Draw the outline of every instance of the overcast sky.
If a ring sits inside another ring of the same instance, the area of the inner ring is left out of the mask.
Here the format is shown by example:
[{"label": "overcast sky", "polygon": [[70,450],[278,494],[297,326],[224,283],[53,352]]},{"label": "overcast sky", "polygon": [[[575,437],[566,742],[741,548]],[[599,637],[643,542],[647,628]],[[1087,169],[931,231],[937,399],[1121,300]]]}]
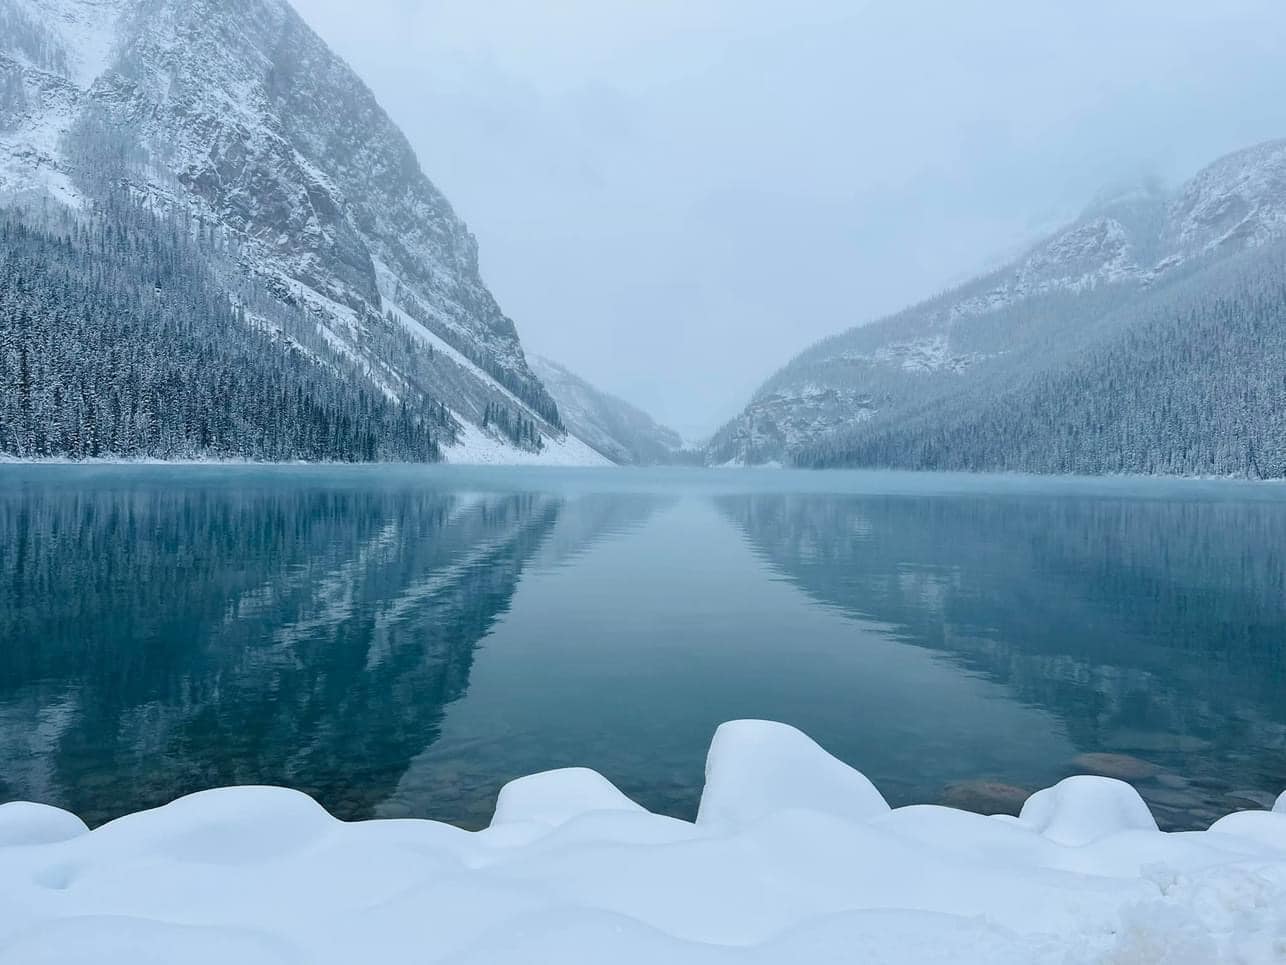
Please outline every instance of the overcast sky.
[{"label": "overcast sky", "polygon": [[827,0],[294,0],[304,17],[355,67],[410,138],[425,169],[479,236],[483,275],[530,350],[548,355],[691,435],[710,430],[738,410],[761,380],[816,339],[887,313],[964,277],[1076,212],[1106,185],[1152,175],[1174,184],[1223,152],[1286,134],[1286,8],[1284,0],[994,0],[984,3]]}]

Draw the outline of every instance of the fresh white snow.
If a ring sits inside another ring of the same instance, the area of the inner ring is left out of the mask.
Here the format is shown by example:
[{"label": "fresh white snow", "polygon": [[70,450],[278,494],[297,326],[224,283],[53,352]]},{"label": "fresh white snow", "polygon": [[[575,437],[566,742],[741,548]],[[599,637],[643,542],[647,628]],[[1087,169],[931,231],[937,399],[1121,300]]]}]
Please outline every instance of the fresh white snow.
[{"label": "fresh white snow", "polygon": [[123,0],[15,0],[17,6],[48,30],[68,60],[68,79],[83,89],[88,89],[111,63],[114,49],[119,42],[117,26],[124,8]]},{"label": "fresh white snow", "polygon": [[456,365],[506,399],[509,404],[523,412],[531,413],[530,408],[510,390],[502,385],[453,346],[407,314],[394,303],[392,294],[398,283],[396,276],[380,262],[375,262],[384,311],[391,314],[405,329]]},{"label": "fresh white snow", "polygon": [[543,451],[535,452],[519,449],[499,439],[472,423],[457,417],[462,426],[456,446],[443,448],[444,461],[453,464],[484,465],[521,465],[579,467],[608,466],[614,465],[599,453],[578,439],[569,434],[561,438],[545,436]]},{"label": "fresh white snow", "polygon": [[476,834],[426,820],[339,823],[303,794],[269,787],[212,791],[90,831],[67,813],[26,803],[0,806],[0,964],[235,963],[242,965],[321,965],[358,962],[487,963],[819,963],[1157,963],[1195,965],[1286,962],[1286,795],[1274,810],[1230,815],[1208,832],[1162,834],[1130,786],[1104,778],[1077,777],[1033,796],[1020,818],[992,818],[930,805],[891,809],[870,782],[788,726],[742,720],[720,728],[711,749],[699,819],[693,824],[647,812],[594,772],[573,768],[520,779],[501,790],[492,826]]},{"label": "fresh white snow", "polygon": [[[896,367],[911,373],[927,373],[944,370],[959,373],[974,364],[987,358],[986,354],[974,352],[957,353],[952,350],[949,338],[945,333],[933,336],[888,344],[868,353],[848,352],[839,357],[849,361],[866,362]],[[824,394],[828,388],[814,384],[807,385],[799,394],[810,391],[815,395]]]},{"label": "fresh white snow", "polygon": [[479,465],[531,465],[575,467],[612,465],[610,460],[581,440],[569,434],[561,437],[545,433],[543,423],[523,401],[442,338],[405,313],[392,299],[400,282],[387,266],[377,260],[376,269],[384,309],[406,329],[452,363],[505,398],[514,408],[535,418],[541,427],[544,447],[540,453],[527,452],[499,439],[454,410],[451,415],[462,427],[455,446],[444,447],[444,459],[449,463]]},{"label": "fresh white snow", "polygon": [[[281,2],[202,8],[173,3],[154,10],[133,0],[0,0],[38,38],[0,36],[0,60],[10,65],[22,93],[0,133],[0,202],[87,204],[70,174],[74,167],[66,135],[91,107],[125,126],[147,160],[131,170],[130,189],[159,208],[191,214],[238,243],[237,265],[269,291],[286,292],[314,316],[320,338],[349,361],[385,397],[397,403],[427,372],[372,330],[372,312],[388,310],[442,357],[430,375],[435,396],[473,420],[486,398],[501,398],[548,429],[534,409],[488,370],[496,366],[526,381],[522,348],[477,276],[475,241],[447,203],[407,158],[404,143],[354,75]],[[531,458],[476,427],[448,456],[452,461],[517,464],[600,465],[604,462],[577,442],[549,438],[545,453]],[[287,42],[319,86],[315,112],[282,124],[264,80],[278,44]],[[395,188],[353,172],[371,166],[405,175]],[[414,304],[432,317],[432,332],[393,306],[398,292],[404,304]],[[342,163],[332,158],[335,140],[344,138],[361,163]],[[330,365],[330,355],[281,332],[282,340]],[[281,331],[269,308],[251,320],[258,328]],[[349,104],[354,115],[338,123],[326,105]],[[363,268],[367,255],[375,265],[377,292],[372,292]]]}]

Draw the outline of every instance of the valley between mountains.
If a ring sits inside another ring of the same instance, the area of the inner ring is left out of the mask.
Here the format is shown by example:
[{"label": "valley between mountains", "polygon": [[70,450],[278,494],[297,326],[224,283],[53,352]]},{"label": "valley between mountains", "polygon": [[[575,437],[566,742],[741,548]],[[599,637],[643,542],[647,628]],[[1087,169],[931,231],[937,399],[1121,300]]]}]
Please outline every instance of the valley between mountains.
[{"label": "valley between mountains", "polygon": [[528,356],[516,327],[482,281],[477,242],[364,83],[283,0],[0,0],[0,383],[0,453],[9,458],[732,465],[1283,477],[1286,466],[1286,140],[1254,146],[1216,161],[1173,191],[1149,186],[1097,199],[1080,217],[1007,265],[887,318],[866,320],[805,350],[768,378],[739,415],[698,446],[555,362]]}]

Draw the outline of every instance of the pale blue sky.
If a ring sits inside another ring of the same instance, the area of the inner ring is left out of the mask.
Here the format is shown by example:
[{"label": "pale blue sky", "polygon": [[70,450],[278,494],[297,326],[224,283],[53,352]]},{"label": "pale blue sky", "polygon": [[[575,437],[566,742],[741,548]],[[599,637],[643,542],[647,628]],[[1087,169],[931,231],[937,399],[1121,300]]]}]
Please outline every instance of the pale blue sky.
[{"label": "pale blue sky", "polygon": [[550,356],[690,434],[715,428],[778,366],[813,341],[932,293],[1072,214],[1106,183],[1153,174],[1173,183],[1223,152],[1286,133],[1286,4],[1276,0],[1078,0],[996,0],[988,3],[864,2],[857,0],[638,0],[294,0],[303,14],[363,76],[415,146],[426,169],[480,238],[483,274],[530,349]]}]

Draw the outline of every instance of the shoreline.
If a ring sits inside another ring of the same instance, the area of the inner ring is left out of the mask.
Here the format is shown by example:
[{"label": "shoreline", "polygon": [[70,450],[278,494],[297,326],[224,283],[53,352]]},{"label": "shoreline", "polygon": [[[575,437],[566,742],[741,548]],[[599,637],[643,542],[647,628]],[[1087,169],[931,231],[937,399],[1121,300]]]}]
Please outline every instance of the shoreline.
[{"label": "shoreline", "polygon": [[248,787],[205,792],[113,821],[92,832],[68,812],[24,803],[0,807],[0,963],[182,961],[293,965],[406,959],[474,965],[539,961],[714,963],[882,963],[1272,962],[1286,952],[1286,793],[1272,810],[1235,812],[1201,832],[1162,833],[1133,787],[1106,777],[1072,777],[1029,797],[1019,817],[989,817],[930,804],[891,809],[873,784],[791,727],[764,721],[738,721],[720,726],[711,745],[699,814],[692,823],[648,813],[594,771],[572,768],[516,779],[501,790],[490,826],[475,833],[419,818],[340,823],[304,794],[278,788]]},{"label": "shoreline", "polygon": [[239,468],[433,468],[452,467],[466,469],[543,469],[642,472],[672,472],[676,474],[753,472],[771,476],[790,474],[818,478],[860,475],[880,475],[931,478],[993,479],[1000,480],[1092,482],[1096,481],[1215,482],[1254,484],[1286,484],[1286,477],[1257,478],[1233,475],[1185,475],[1108,473],[1095,475],[1030,473],[1019,471],[975,471],[936,469],[908,469],[888,467],[856,467],[814,468],[777,464],[745,465],[722,464],[701,466],[684,464],[629,465],[605,463],[595,464],[573,464],[554,462],[504,461],[456,461],[445,459],[434,462],[376,461],[273,461],[238,458],[165,459],[150,457],[133,459],[106,457],[79,459],[64,457],[25,458],[0,454],[0,467],[216,467]]}]

